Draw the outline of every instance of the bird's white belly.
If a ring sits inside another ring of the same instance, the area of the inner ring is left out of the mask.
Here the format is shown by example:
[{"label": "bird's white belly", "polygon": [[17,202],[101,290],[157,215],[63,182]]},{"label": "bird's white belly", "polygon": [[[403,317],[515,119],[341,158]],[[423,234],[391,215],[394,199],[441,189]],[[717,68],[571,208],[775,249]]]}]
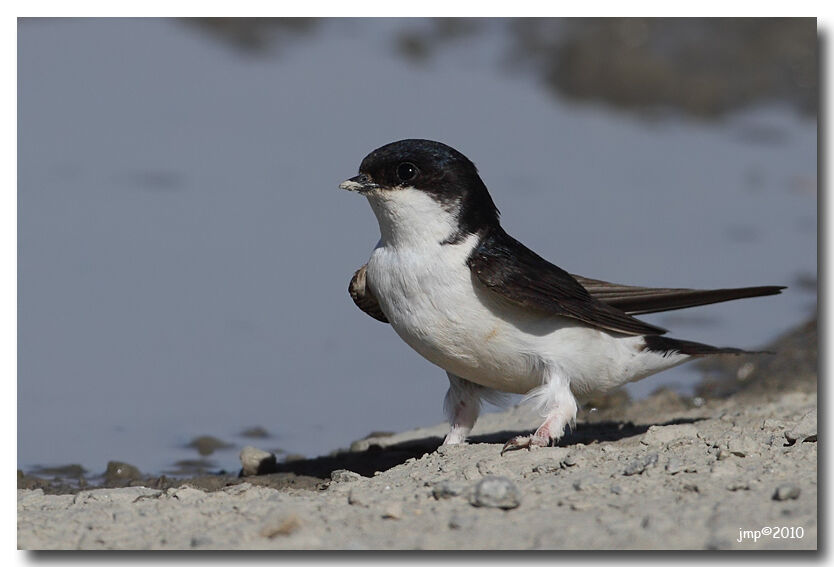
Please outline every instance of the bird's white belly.
[{"label": "bird's white belly", "polygon": [[461,244],[440,246],[430,252],[380,246],[375,249],[368,263],[368,282],[393,328],[406,343],[431,362],[462,378],[496,390],[523,394],[544,383],[556,372],[566,378],[577,395],[613,388],[626,382],[644,377],[683,361],[686,357],[663,357],[643,350],[641,337],[616,336],[581,324],[570,319],[527,312],[506,302],[476,282],[465,263],[473,243],[467,241]]},{"label": "bird's white belly", "polygon": [[465,259],[466,255],[443,249],[436,255],[417,254],[380,247],[375,250],[368,264],[368,281],[390,323],[401,338],[425,358],[450,372],[468,380],[496,389],[523,393],[540,384],[542,377],[536,370],[536,360],[528,353],[523,340],[509,325],[480,302],[475,294]]}]

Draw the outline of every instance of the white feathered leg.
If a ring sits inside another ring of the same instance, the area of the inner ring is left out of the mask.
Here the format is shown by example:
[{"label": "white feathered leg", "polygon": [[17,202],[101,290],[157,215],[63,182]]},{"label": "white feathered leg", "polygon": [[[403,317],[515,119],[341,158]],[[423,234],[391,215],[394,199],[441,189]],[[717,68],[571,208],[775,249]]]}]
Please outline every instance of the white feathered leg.
[{"label": "white feathered leg", "polygon": [[444,400],[444,409],[450,424],[451,428],[444,440],[443,445],[464,443],[478,417],[481,403],[485,395],[489,397],[491,390],[447,372],[450,384]]},{"label": "white feathered leg", "polygon": [[528,393],[522,403],[529,403],[538,409],[540,414],[545,418],[543,422],[531,436],[517,436],[507,441],[502,450],[502,454],[509,450],[547,446],[561,438],[567,425],[574,425],[577,412],[577,404],[574,396],[570,389],[570,381],[559,374],[551,373],[547,382]]}]

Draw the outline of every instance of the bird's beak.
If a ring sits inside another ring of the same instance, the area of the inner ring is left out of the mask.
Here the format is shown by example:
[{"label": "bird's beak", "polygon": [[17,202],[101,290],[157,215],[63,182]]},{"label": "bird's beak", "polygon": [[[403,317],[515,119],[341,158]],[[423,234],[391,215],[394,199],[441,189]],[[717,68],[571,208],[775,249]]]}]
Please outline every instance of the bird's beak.
[{"label": "bird's beak", "polygon": [[361,194],[368,192],[379,187],[376,183],[374,183],[368,175],[363,173],[342,182],[339,186],[342,189],[357,192]]}]

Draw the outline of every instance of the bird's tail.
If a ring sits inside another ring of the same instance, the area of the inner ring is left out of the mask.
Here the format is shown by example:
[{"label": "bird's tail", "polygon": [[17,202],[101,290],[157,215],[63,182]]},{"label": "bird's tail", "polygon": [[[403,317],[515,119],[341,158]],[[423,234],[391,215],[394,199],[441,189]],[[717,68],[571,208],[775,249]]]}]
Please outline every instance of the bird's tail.
[{"label": "bird's tail", "polygon": [[732,354],[736,355],[747,354],[773,354],[772,352],[766,351],[749,351],[737,348],[727,347],[717,347],[697,342],[675,339],[658,335],[650,335],[644,337],[645,343],[644,349],[660,353],[664,355],[677,353],[695,356],[699,356],[723,354]]}]

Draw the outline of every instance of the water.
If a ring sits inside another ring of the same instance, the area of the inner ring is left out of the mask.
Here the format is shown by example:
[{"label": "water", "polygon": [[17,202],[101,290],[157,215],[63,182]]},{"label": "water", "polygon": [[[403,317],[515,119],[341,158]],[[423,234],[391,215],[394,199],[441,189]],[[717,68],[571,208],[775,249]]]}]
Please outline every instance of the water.
[{"label": "water", "polygon": [[[253,443],[237,435],[248,426],[263,425],[273,436],[254,445],[314,456],[345,445],[373,430],[401,430],[440,421],[446,375],[411,351],[390,329],[355,309],[345,290],[353,271],[366,261],[379,233],[365,199],[337,189],[370,150],[397,138],[424,137],[447,142],[474,160],[502,213],[505,229],[537,252],[574,273],[626,283],[663,286],[714,287],[774,284],[792,285],[783,295],[645,317],[672,330],[672,336],[722,345],[757,348],[812,314],[816,292],[796,283],[816,276],[816,123],[778,105],[751,107],[722,121],[702,122],[671,114],[655,121],[601,106],[556,100],[532,79],[494,64],[502,39],[495,34],[458,42],[425,65],[410,65],[391,47],[399,24],[390,20],[325,22],[272,53],[243,55],[195,28],[167,20],[27,20],[19,27],[19,307],[18,466],[77,464],[101,473],[109,459],[126,460],[146,472],[160,472],[195,453],[182,447],[196,435],[211,434],[238,445]],[[698,376],[685,366],[628,387],[638,397],[664,384],[687,390]],[[210,466],[236,469],[236,449],[212,454]]]}]

